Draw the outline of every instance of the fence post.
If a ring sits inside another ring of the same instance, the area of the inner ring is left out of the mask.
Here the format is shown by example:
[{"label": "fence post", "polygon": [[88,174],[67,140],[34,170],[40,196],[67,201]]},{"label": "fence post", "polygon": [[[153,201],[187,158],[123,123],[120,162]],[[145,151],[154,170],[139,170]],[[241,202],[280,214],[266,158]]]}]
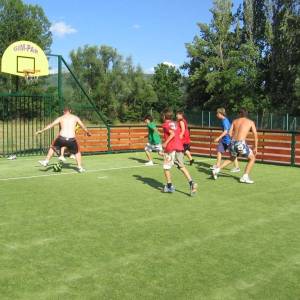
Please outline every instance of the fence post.
[{"label": "fence post", "polygon": [[107,143],[108,151],[110,154],[111,150],[111,128],[110,124],[107,124]]},{"label": "fence post", "polygon": [[211,114],[209,110],[209,129],[211,126]]},{"label": "fence post", "polygon": [[203,127],[203,123],[204,125],[203,121],[204,115],[203,109],[201,113],[202,113],[202,129]]},{"label": "fence post", "polygon": [[61,55],[58,55],[58,94],[60,109],[60,111],[62,111],[64,106],[63,92],[62,87],[63,89],[62,80],[62,59]]},{"label": "fence post", "polygon": [[296,134],[295,132],[291,132],[291,166],[295,166],[295,156],[296,140]]}]

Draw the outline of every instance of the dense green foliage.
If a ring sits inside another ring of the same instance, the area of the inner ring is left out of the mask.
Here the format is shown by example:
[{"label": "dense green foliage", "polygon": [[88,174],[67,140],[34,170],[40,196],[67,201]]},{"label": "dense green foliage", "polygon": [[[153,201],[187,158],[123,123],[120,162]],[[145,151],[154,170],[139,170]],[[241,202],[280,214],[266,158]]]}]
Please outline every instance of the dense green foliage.
[{"label": "dense green foliage", "polygon": [[[38,166],[37,158],[19,158],[15,161],[1,160],[0,187],[1,194],[0,259],[0,290],[1,300],[16,299],[32,300],[51,299],[147,299],[168,300],[197,299],[250,300],[299,299],[300,203],[296,193],[300,187],[299,169],[259,164],[255,166],[252,176],[256,183],[252,186],[239,184],[228,170],[216,181],[210,180],[207,174],[209,165],[215,161],[202,159],[189,169],[194,178],[199,184],[199,194],[192,199],[187,195],[188,185],[178,170],[174,169],[174,181],[177,191],[174,195],[160,193],[163,182],[162,166],[143,167],[144,153],[84,157],[83,162],[88,172],[84,174],[76,174],[73,163],[63,169],[61,173],[53,173],[51,166],[47,169]],[[2,180],[9,177],[19,177],[14,180]]]},{"label": "dense green foliage", "polygon": [[141,68],[133,66],[131,58],[124,59],[114,48],[107,46],[86,46],[71,52],[72,67],[78,77],[84,84],[91,97],[102,111],[112,120],[118,119],[122,121],[128,121],[137,120],[147,113],[152,103],[156,102],[157,98],[150,81],[144,75]]},{"label": "dense green foliage", "polygon": [[208,109],[214,109],[218,106],[223,105],[233,112],[241,105],[253,111],[263,112],[267,110],[296,114],[300,114],[299,80],[300,82],[300,10],[299,1],[295,0],[286,1],[274,0],[244,0],[243,7],[239,7],[237,13],[232,13],[232,0],[215,0],[211,11],[213,16],[210,24],[199,23],[200,34],[195,37],[192,43],[187,44],[189,60],[184,66],[188,73],[188,107],[198,106]]}]

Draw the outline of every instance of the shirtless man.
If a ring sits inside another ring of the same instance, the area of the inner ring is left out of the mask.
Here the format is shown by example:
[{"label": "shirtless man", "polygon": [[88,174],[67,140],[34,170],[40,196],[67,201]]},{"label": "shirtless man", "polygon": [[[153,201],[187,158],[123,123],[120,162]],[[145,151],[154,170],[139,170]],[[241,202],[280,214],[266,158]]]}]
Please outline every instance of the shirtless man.
[{"label": "shirtless man", "polygon": [[76,159],[78,168],[78,170],[80,173],[84,171],[81,164],[81,154],[79,150],[78,144],[75,137],[76,125],[79,124],[80,126],[87,134],[89,136],[91,135],[80,119],[80,118],[72,114],[70,108],[66,107],[64,110],[64,114],[53,122],[47,126],[43,129],[36,132],[36,134],[40,134],[45,131],[48,130],[57,125],[60,125],[60,131],[59,136],[55,139],[50,148],[47,155],[46,159],[38,162],[43,166],[47,166],[56,149],[60,152],[61,148],[66,147],[68,148],[71,154],[75,154]]},{"label": "shirtless man", "polygon": [[[230,129],[229,134],[232,139],[230,147],[230,152],[231,156],[230,160],[225,160],[222,165],[218,168],[212,170],[212,175],[214,179],[217,179],[218,174],[220,170],[224,168],[233,162],[238,156],[242,156],[248,158],[248,163],[245,170],[244,175],[240,178],[240,182],[250,184],[255,183],[249,177],[249,173],[250,173],[255,162],[255,157],[257,153],[258,139],[256,127],[253,121],[247,118],[248,112],[244,109],[240,109],[239,114],[240,117],[238,119],[234,120]],[[254,138],[254,147],[253,152],[246,143],[246,139],[250,131],[252,131]]]}]

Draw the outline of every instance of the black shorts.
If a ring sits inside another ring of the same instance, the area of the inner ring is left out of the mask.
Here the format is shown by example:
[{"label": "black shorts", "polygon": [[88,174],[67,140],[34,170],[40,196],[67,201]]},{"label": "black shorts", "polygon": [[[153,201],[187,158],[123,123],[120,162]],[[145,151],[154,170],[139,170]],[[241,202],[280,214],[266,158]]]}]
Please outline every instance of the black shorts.
[{"label": "black shorts", "polygon": [[191,150],[190,144],[183,144],[184,150],[184,152],[189,151],[190,151],[190,148]]},{"label": "black shorts", "polygon": [[61,148],[66,147],[69,151],[71,154],[75,154],[79,152],[79,148],[76,138],[66,138],[62,136],[58,136],[54,141],[52,145],[53,148],[60,153]]}]

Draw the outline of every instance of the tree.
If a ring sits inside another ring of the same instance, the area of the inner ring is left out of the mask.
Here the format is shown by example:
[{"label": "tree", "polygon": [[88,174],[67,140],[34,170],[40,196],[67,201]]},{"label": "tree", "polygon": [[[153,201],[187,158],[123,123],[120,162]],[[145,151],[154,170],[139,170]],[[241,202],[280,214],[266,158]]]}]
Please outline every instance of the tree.
[{"label": "tree", "polygon": [[[256,74],[257,62],[259,53],[257,48],[252,41],[252,24],[248,23],[248,29],[245,30],[240,28],[239,15],[235,16],[232,15],[232,2],[229,0],[216,0],[211,11],[214,16],[210,25],[199,23],[200,35],[195,37],[192,43],[186,45],[190,62],[185,64],[190,76],[189,81],[189,88],[198,86],[200,94],[205,96],[199,100],[198,105],[203,108],[214,109],[219,106],[224,106],[230,110],[235,110],[242,105],[251,109],[255,108]],[[252,13],[250,10],[247,15],[248,19],[252,19]],[[245,40],[245,32],[249,36]]]},{"label": "tree", "polygon": [[157,96],[158,101],[156,102],[155,107],[156,111],[161,112],[166,108],[172,108],[176,110],[180,108],[184,105],[183,101],[182,80],[182,76],[179,70],[174,66],[169,65],[164,63],[160,63],[155,68],[155,72],[153,78],[153,87],[155,92]]},{"label": "tree", "polygon": [[85,46],[71,52],[70,56],[72,61],[72,66],[76,74],[89,92],[91,96],[101,111],[113,121],[117,119],[124,121],[136,121],[141,119],[142,115],[146,113],[151,107],[151,103],[156,101],[156,96],[149,81],[146,80],[140,67],[134,67],[131,58],[124,59],[115,49],[109,46],[103,45],[99,47],[95,46]]},{"label": "tree", "polygon": [[285,112],[292,113],[300,113],[300,100],[297,89],[299,79],[300,57],[300,6],[298,0],[273,0],[273,38],[271,46],[272,49],[270,57],[269,75],[270,73],[269,84],[270,96],[272,100],[272,104]]}]

